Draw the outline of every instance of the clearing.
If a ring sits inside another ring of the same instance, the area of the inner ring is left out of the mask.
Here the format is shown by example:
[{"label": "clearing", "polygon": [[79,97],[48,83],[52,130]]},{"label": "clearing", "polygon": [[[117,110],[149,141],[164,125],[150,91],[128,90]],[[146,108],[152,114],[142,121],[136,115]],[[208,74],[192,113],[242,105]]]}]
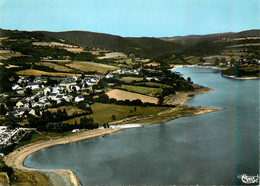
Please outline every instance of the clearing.
[{"label": "clearing", "polygon": [[71,73],[66,73],[52,72],[48,72],[37,70],[32,69],[28,69],[26,70],[22,70],[17,72],[18,75],[22,75],[27,76],[31,75],[38,76],[44,75],[51,76],[71,76],[76,75]]},{"label": "clearing", "polygon": [[150,87],[163,88],[172,88],[170,85],[164,84],[153,82],[142,82],[138,83],[135,83],[135,85],[139,85],[140,86],[145,85]]},{"label": "clearing", "polygon": [[105,56],[97,57],[100,59],[116,58],[127,58],[127,55],[121,52],[112,52],[110,53],[105,53]]},{"label": "clearing", "polygon": [[77,69],[85,72],[96,71],[99,73],[106,73],[108,70],[113,71],[118,69],[119,68],[114,66],[98,63],[92,62],[80,61],[76,61],[69,64],[66,64],[66,66],[70,66],[69,67]]},{"label": "clearing", "polygon": [[143,81],[143,78],[139,77],[138,77],[127,76],[122,78],[119,80],[127,83],[130,83],[134,81]]},{"label": "clearing", "polygon": [[[149,107],[134,106],[130,106],[118,105],[110,104],[94,103],[91,107],[93,111],[93,114],[89,115],[86,117],[93,118],[94,122],[99,124],[103,124],[105,123],[115,121],[112,119],[112,115],[116,115],[116,120],[121,120],[129,117],[138,116],[146,116],[155,114],[169,108],[163,107]],[[85,117],[83,116],[81,117],[77,117],[63,122],[65,123],[74,124],[76,119],[77,123],[80,123],[80,118]],[[134,108],[136,107],[136,112]],[[106,111],[110,110],[109,111],[109,112]]]},{"label": "clearing", "polygon": [[85,111],[76,107],[70,106],[62,106],[57,108],[53,108],[47,109],[51,112],[57,112],[57,110],[59,110],[63,111],[65,109],[68,115],[69,116],[70,116],[83,113],[84,113],[89,111]]},{"label": "clearing", "polygon": [[139,99],[144,103],[146,102],[153,103],[157,104],[158,102],[158,98],[153,97],[140,94],[117,89],[112,89],[114,90],[111,90],[106,93],[109,97],[110,98],[114,98],[118,100],[127,100],[127,99],[131,101],[138,99]]},{"label": "clearing", "polygon": [[137,93],[144,94],[150,96],[157,96],[157,95],[162,93],[163,89],[162,91],[162,88],[155,88],[149,87],[139,86],[125,85],[121,85],[120,88],[128,91]]},{"label": "clearing", "polygon": [[41,62],[38,64],[49,67],[61,72],[72,72],[73,70],[65,66],[56,64],[55,63],[47,62]]}]

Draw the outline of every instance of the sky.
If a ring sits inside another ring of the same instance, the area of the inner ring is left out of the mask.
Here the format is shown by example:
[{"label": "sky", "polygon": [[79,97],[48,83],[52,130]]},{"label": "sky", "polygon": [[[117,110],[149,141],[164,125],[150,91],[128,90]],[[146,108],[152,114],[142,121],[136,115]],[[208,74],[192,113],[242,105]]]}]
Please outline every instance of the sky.
[{"label": "sky", "polygon": [[260,29],[260,0],[0,0],[0,28],[7,29],[27,30],[30,31],[36,30],[59,31],[80,30],[106,33],[128,37],[164,37],[192,35],[194,34],[198,35],[227,32],[235,32],[252,29]]}]

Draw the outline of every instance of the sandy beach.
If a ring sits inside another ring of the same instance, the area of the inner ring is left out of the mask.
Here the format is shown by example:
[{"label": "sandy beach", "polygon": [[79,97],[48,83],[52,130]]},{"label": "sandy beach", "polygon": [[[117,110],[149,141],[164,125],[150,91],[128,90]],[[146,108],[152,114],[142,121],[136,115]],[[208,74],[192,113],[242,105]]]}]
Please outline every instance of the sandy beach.
[{"label": "sandy beach", "polygon": [[172,95],[165,97],[164,103],[166,104],[175,105],[181,105],[183,104],[190,99],[191,99],[191,97],[195,95],[208,93],[213,91],[214,90],[207,87],[203,87],[198,85],[193,85],[196,87],[197,87],[194,91],[182,92],[176,92],[176,94],[174,95]]},{"label": "sandy beach", "polygon": [[[28,168],[23,165],[24,160],[31,154],[35,153],[36,151],[56,145],[58,145],[75,142],[92,138],[109,134],[123,130],[124,129],[96,129],[83,132],[77,133],[64,137],[54,138],[47,141],[40,141],[20,147],[8,155],[4,157],[5,164],[17,171],[30,172],[35,172],[32,174],[41,174],[43,178],[41,179],[46,179],[48,185],[80,185],[80,181],[77,176],[73,171],[69,170],[39,170]],[[223,110],[219,108],[206,108],[195,106],[187,106],[183,105],[186,101],[190,99],[193,95],[205,93],[213,91],[214,90],[204,87],[203,88],[199,88],[192,92],[178,93],[175,95],[168,97],[164,103],[169,104],[180,105],[174,108],[170,108],[158,113],[158,114],[145,117],[134,117],[126,119],[123,121],[117,121],[112,124],[137,124],[146,125],[150,124],[163,123],[178,118],[188,116],[208,113],[210,112]],[[36,185],[42,182],[31,182]]]},{"label": "sandy beach", "polygon": [[25,167],[23,164],[24,160],[31,154],[42,149],[50,147],[55,145],[59,145],[84,140],[92,138],[99,136],[105,135],[120,131],[121,129],[97,129],[93,130],[82,132],[72,135],[66,137],[58,138],[46,141],[41,141],[23,146],[17,149],[8,155],[4,157],[4,160],[6,164],[16,170],[29,171],[35,171],[39,172],[43,174],[49,178],[50,184],[51,185],[80,185],[80,182],[78,178],[74,172],[70,170],[37,170]]}]

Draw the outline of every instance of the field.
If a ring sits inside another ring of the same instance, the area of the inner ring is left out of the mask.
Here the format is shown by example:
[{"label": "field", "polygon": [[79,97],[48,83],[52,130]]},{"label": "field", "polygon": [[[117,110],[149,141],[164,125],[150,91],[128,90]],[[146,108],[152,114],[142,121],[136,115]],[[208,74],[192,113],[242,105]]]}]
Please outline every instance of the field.
[{"label": "field", "polygon": [[140,85],[145,84],[147,86],[161,88],[171,88],[171,86],[169,85],[159,83],[153,82],[141,82],[139,83],[135,83],[135,85]]},{"label": "field", "polygon": [[144,79],[140,77],[136,77],[126,76],[128,77],[124,77],[121,79],[119,80],[127,83],[131,83],[133,81],[141,81]]},{"label": "field", "polygon": [[65,65],[68,66],[72,68],[78,69],[85,72],[93,71],[97,71],[99,73],[105,73],[109,70],[111,71],[116,70],[119,68],[114,66],[103,64],[92,62],[79,61],[75,61],[75,62],[68,64]]},{"label": "field", "polygon": [[160,66],[160,63],[154,62],[149,62],[151,63],[146,63],[145,66],[154,66],[152,67],[156,66]]},{"label": "field", "polygon": [[46,46],[55,47],[53,46],[58,47],[62,47],[62,48],[71,52],[77,53],[85,51],[84,50],[84,49],[80,47],[73,45],[66,44],[57,42],[34,42],[31,44],[38,46]]},{"label": "field", "polygon": [[109,53],[105,53],[105,56],[98,57],[100,58],[98,59],[102,59],[115,58],[127,58],[127,57],[124,53],[120,52],[113,52]]},{"label": "field", "polygon": [[[93,114],[86,116],[92,118],[93,118],[94,122],[100,124],[101,124],[114,121],[113,120],[111,115],[116,115],[116,120],[120,120],[124,119],[128,117],[137,116],[145,116],[155,114],[166,109],[165,107],[148,107],[132,106],[128,106],[118,105],[108,104],[96,103],[92,105],[91,104],[92,111],[93,109]],[[79,123],[82,117],[78,117],[65,121],[65,123],[74,124],[76,119],[77,123]],[[136,107],[136,111],[134,111],[134,107]]]},{"label": "field", "polygon": [[48,72],[38,70],[28,69],[26,70],[22,70],[17,72],[18,75],[22,75],[26,76],[30,75],[39,76],[43,75],[52,76],[60,76],[64,77],[65,76],[72,76],[76,74],[68,73]]},{"label": "field", "polygon": [[38,64],[49,67],[61,72],[72,72],[73,70],[65,66],[56,64],[55,63],[47,62],[41,62]]},{"label": "field", "polygon": [[121,85],[121,87],[119,88],[132,92],[134,92],[147,95],[150,96],[158,96],[156,95],[161,94],[162,90],[161,88],[157,88],[147,87],[139,86],[125,85]]},{"label": "field", "polygon": [[157,104],[158,103],[158,99],[154,97],[144,95],[136,93],[134,93],[122,90],[116,89],[112,89],[114,90],[111,90],[106,93],[109,97],[110,98],[114,98],[118,100],[127,100],[127,99],[131,101],[134,100],[139,99],[144,103],[146,102],[153,103]]},{"label": "field", "polygon": [[47,109],[51,112],[57,112],[58,109],[62,111],[65,109],[69,117],[70,116],[77,114],[80,114],[85,112],[87,112],[83,110],[76,107],[70,106],[62,106],[58,108],[53,108]]},{"label": "field", "polygon": [[78,48],[73,47],[75,48],[65,47],[64,49],[71,52],[77,53],[84,52],[84,50],[85,49],[81,48],[76,47]]},{"label": "field", "polygon": [[20,52],[16,52],[9,50],[0,50],[0,60],[7,59],[12,57],[16,57],[23,56]]}]

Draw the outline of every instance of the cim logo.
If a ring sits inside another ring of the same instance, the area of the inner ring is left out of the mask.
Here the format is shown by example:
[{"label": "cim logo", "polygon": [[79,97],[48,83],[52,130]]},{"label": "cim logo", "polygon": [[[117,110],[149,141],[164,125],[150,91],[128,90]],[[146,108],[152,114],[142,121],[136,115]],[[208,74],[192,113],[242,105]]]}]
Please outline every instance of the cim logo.
[{"label": "cim logo", "polygon": [[249,176],[245,174],[237,176],[237,177],[241,179],[243,183],[249,184],[254,183],[258,183],[259,179],[259,178],[258,174],[257,176]]}]

